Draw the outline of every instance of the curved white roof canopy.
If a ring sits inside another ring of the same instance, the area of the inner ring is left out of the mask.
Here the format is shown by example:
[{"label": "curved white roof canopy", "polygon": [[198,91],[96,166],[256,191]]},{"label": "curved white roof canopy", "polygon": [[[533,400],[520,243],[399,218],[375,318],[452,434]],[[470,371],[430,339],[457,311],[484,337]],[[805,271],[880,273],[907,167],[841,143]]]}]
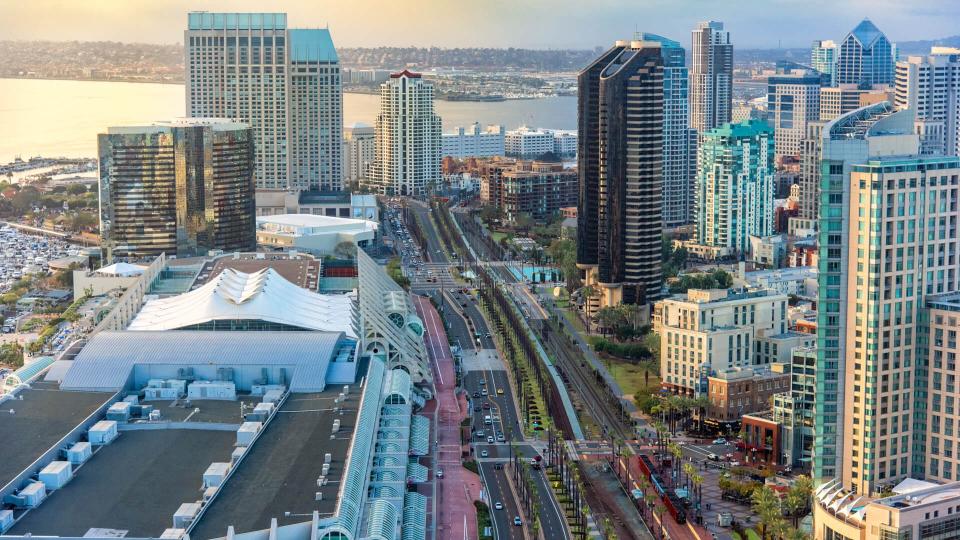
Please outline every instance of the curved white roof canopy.
[{"label": "curved white roof canopy", "polygon": [[321,295],[302,288],[288,281],[270,267],[250,274],[227,268],[203,286],[178,296],[148,301],[130,324],[127,330],[158,331],[181,329],[217,320],[260,320],[319,331],[342,332],[349,337],[358,338],[354,327],[356,305],[349,295]]}]

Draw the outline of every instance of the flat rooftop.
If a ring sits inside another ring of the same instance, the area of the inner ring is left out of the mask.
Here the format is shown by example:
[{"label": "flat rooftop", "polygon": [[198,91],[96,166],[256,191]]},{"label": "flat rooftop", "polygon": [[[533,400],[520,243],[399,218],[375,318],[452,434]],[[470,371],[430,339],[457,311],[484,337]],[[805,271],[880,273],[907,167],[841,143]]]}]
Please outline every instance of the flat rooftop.
[{"label": "flat rooftop", "polygon": [[19,392],[18,396],[23,398],[4,401],[0,406],[0,471],[0,488],[6,485],[75,427],[113,396],[113,393],[61,391],[56,383],[34,382],[31,389]]},{"label": "flat rooftop", "polygon": [[126,531],[126,537],[158,537],[167,528],[172,526],[172,516],[182,503],[201,500],[203,474],[212,462],[229,462],[236,438],[235,431],[171,429],[164,430],[124,431],[113,443],[102,448],[82,467],[68,484],[55,492],[36,509],[27,513],[7,534],[18,535],[82,537],[91,528],[112,529]]},{"label": "flat rooftop", "polygon": [[174,401],[168,400],[159,400],[141,401],[142,405],[152,405],[155,409],[160,411],[162,421],[182,422],[235,424],[239,426],[244,421],[241,416],[241,402],[246,406],[245,413],[249,413],[256,405],[262,401],[262,397],[252,397],[248,395],[238,395],[238,401],[222,400],[198,400],[190,401],[183,399]]},{"label": "flat rooftop", "polygon": [[[203,515],[191,534],[191,539],[204,540],[226,536],[228,527],[233,525],[237,533],[269,528],[272,517],[276,518],[279,525],[308,521],[314,509],[320,513],[321,518],[329,516],[335,511],[346,458],[356,423],[361,390],[359,385],[351,385],[349,398],[343,406],[343,414],[333,413],[334,401],[343,387],[329,388],[321,393],[291,394],[265,432]],[[326,453],[332,453],[332,462],[327,485],[321,488],[316,487]],[[331,439],[333,419],[341,419],[341,430]],[[323,501],[315,501],[317,490],[323,492]],[[285,511],[294,515],[284,517]]]}]

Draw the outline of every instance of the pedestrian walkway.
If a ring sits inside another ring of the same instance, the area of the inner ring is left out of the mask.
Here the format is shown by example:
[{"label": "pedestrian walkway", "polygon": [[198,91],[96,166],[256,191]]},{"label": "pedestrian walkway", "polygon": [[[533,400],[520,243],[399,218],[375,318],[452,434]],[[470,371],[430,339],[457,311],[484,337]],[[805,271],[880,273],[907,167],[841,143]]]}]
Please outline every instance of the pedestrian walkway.
[{"label": "pedestrian walkway", "polygon": [[435,414],[436,421],[435,430],[437,444],[435,450],[436,461],[435,468],[443,471],[443,479],[436,479],[435,501],[437,528],[436,539],[478,538],[476,510],[473,502],[480,499],[481,485],[479,476],[463,468],[461,461],[460,423],[469,413],[456,394],[456,378],[453,362],[444,328],[436,310],[426,297],[414,296],[415,307],[426,328],[425,342],[434,372],[435,398],[426,410]]}]

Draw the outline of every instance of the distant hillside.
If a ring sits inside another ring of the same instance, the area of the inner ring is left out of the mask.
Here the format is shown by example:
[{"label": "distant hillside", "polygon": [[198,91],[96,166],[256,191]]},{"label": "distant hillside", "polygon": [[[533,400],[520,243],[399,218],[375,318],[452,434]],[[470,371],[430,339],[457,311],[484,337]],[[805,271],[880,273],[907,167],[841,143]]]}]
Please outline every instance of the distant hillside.
[{"label": "distant hillside", "polygon": [[901,55],[906,54],[917,54],[928,53],[933,46],[960,47],[960,34],[954,36],[946,37],[933,40],[907,41],[897,43]]}]

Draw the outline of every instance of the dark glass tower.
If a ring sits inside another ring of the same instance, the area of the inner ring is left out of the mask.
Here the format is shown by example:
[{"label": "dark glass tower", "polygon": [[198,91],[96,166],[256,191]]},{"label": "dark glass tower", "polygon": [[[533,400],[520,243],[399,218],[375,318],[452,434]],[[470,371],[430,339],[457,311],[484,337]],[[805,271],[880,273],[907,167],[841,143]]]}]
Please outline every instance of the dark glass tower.
[{"label": "dark glass tower", "polygon": [[579,74],[579,157],[580,195],[578,209],[578,265],[584,273],[584,283],[594,288],[594,298],[588,305],[588,312],[618,303],[647,304],[660,298],[662,282],[661,263],[663,156],[663,62],[660,43],[649,41],[619,42]]},{"label": "dark glass tower", "polygon": [[114,127],[98,137],[100,178],[99,183],[102,245],[105,259],[151,257],[164,253],[181,257],[203,255],[214,249],[229,251],[255,251],[256,243],[253,161],[254,151],[252,132],[246,124],[214,119],[186,119],[179,121],[148,126]]}]

